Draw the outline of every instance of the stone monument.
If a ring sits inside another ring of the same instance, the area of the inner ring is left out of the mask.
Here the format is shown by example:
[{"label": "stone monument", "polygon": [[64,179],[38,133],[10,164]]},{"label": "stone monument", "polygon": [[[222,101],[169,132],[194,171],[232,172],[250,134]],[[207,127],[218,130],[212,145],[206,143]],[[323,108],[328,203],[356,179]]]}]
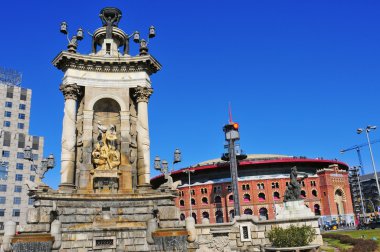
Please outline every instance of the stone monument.
[{"label": "stone monument", "polygon": [[[309,176],[305,173],[301,173],[297,171],[297,167],[295,166],[291,168],[290,176],[290,180],[286,189],[284,197],[284,205],[280,210],[279,208],[275,218],[279,220],[284,219],[292,219],[297,218],[314,217],[315,215],[309,208],[305,206],[304,201],[301,197],[301,182]],[[298,175],[303,176],[299,178]]]},{"label": "stone monument", "polygon": [[[148,101],[153,92],[150,76],[161,69],[159,62],[148,53],[148,42],[139,38],[139,33],[135,32],[130,36],[118,27],[122,14],[118,8],[103,8],[99,14],[103,25],[92,34],[92,54],[77,54],[78,41],[83,40],[83,31],[79,28],[76,35],[69,39],[68,50],[60,52],[53,61],[53,65],[64,73],[60,88],[64,97],[64,107],[61,161],[61,182],[58,190],[54,190],[43,184],[34,185],[30,193],[35,200],[34,208],[28,211],[27,225],[16,227],[22,234],[15,236],[15,223],[8,223],[5,242],[2,247],[4,251],[94,251],[185,251],[188,234],[184,224],[179,221],[179,211],[175,206],[176,188],[168,187],[153,190],[150,185],[150,143],[148,121]],[[139,54],[134,56],[129,55],[129,40],[132,36],[140,46]],[[64,21],[61,25],[61,32],[68,34],[67,25]],[[155,34],[155,27],[149,27],[149,38],[153,38]]]}]

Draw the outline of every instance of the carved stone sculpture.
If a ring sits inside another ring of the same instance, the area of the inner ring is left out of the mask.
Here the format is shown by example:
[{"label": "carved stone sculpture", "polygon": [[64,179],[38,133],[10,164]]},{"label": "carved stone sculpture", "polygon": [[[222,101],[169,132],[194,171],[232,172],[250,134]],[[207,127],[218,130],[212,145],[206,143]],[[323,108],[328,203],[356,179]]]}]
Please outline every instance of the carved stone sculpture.
[{"label": "carved stone sculpture", "polygon": [[111,125],[107,128],[98,121],[98,129],[99,131],[98,140],[92,153],[92,162],[96,169],[103,170],[111,170],[117,168],[120,164],[120,152],[116,148],[117,144],[116,143],[117,139],[116,132],[116,125]]}]

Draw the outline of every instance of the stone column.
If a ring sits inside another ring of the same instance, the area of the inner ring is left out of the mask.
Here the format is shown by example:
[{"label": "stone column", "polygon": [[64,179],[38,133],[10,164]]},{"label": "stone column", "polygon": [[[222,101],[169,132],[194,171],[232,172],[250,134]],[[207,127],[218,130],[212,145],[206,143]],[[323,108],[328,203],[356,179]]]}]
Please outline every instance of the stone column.
[{"label": "stone column", "polygon": [[60,89],[63,93],[65,101],[64,110],[63,126],[62,130],[62,134],[61,167],[61,183],[59,187],[60,190],[71,190],[75,187],[74,183],[75,171],[75,158],[76,136],[76,120],[77,100],[80,94],[80,87],[75,84],[69,84],[65,85],[61,85]]},{"label": "stone column", "polygon": [[137,107],[137,120],[138,118],[137,127],[137,151],[138,161],[137,165],[138,181],[138,185],[150,185],[150,143],[148,121],[148,101],[150,96],[153,92],[153,88],[143,87],[138,86],[135,90],[134,96],[136,97]]}]

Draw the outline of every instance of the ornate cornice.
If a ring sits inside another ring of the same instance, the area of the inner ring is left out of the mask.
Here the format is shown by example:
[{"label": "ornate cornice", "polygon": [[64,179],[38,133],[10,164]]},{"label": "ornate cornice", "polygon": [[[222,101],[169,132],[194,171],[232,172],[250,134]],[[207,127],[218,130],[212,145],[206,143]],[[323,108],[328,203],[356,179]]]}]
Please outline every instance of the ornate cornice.
[{"label": "ornate cornice", "polygon": [[66,85],[60,85],[60,91],[62,91],[65,100],[69,99],[78,100],[78,98],[82,96],[83,92],[82,93],[82,88],[76,84],[68,84]]},{"label": "ornate cornice", "polygon": [[153,89],[151,88],[138,86],[138,87],[135,88],[134,96],[136,99],[136,101],[137,103],[142,102],[148,102],[149,100],[149,98],[153,92]]},{"label": "ornate cornice", "polygon": [[97,72],[137,72],[146,71],[150,75],[157,72],[161,69],[161,65],[154,57],[150,55],[140,56],[130,57],[132,56],[109,57],[98,56],[94,55],[86,55],[70,53],[66,51],[62,51],[53,61],[52,64],[59,69],[65,72],[68,69],[74,69]]}]

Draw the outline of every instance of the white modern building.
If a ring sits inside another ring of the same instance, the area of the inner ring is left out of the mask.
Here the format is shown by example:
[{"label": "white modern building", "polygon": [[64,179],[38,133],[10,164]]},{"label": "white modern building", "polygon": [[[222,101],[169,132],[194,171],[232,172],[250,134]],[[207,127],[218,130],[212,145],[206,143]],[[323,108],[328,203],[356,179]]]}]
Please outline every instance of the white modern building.
[{"label": "white modern building", "polygon": [[[29,135],[31,100],[32,90],[20,87],[21,79],[21,74],[11,70],[0,69],[0,156],[0,230],[4,229],[4,223],[9,220],[12,220],[23,225],[26,221],[26,213],[28,208],[33,206],[33,200],[28,197],[28,190],[25,184],[26,180],[34,181],[36,177],[36,169],[43,157],[43,152],[44,138],[42,137]],[[32,161],[24,159],[24,148],[29,145],[32,149],[33,157]]]}]

